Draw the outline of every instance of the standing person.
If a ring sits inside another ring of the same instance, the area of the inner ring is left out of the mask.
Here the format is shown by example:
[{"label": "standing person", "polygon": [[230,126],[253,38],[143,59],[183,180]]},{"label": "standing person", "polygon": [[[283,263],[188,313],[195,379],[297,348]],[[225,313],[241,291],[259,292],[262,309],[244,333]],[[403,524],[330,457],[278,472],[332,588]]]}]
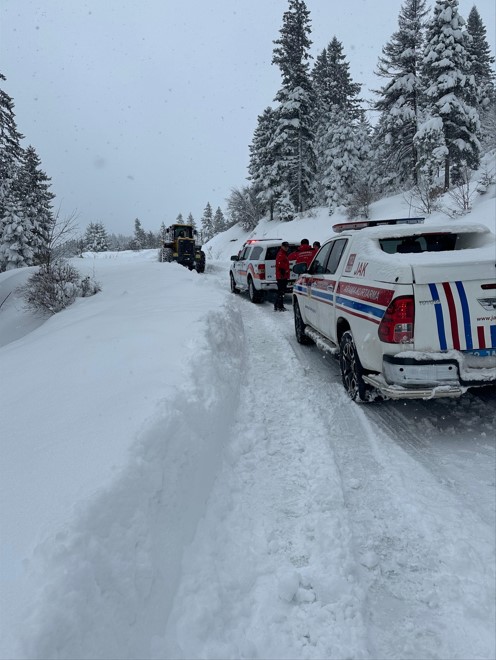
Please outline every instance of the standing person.
[{"label": "standing person", "polygon": [[287,311],[284,305],[284,296],[286,292],[288,281],[290,277],[290,264],[288,256],[289,246],[289,242],[283,241],[276,257],[276,279],[278,288],[274,305],[274,311]]},{"label": "standing person", "polygon": [[288,257],[290,261],[296,260],[296,263],[306,263],[308,267],[314,255],[314,252],[310,246],[308,238],[302,239],[299,247],[294,252],[290,253]]},{"label": "standing person", "polygon": [[314,241],[313,245],[312,256],[312,260],[315,255],[316,255],[319,250],[321,246],[321,245],[319,241]]}]

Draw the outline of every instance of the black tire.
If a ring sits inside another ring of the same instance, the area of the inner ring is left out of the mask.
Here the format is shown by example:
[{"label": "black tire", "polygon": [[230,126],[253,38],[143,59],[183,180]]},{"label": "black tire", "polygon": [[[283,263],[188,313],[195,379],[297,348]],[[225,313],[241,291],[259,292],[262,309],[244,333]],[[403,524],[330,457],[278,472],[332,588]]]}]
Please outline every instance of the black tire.
[{"label": "black tire", "polygon": [[366,402],[371,400],[372,388],[363,381],[363,369],[356,348],[351,331],[347,330],[343,334],[340,341],[340,346],[339,361],[343,385],[347,393],[353,401]]},{"label": "black tire", "polygon": [[206,264],[206,261],[205,254],[202,250],[200,253],[200,259],[199,263],[197,263],[196,269],[198,273],[204,273]]},{"label": "black tire", "polygon": [[305,334],[306,325],[303,321],[300,310],[298,302],[295,300],[293,309],[294,313],[295,333],[298,343],[306,345],[313,343],[312,339]]},{"label": "black tire", "polygon": [[163,248],[162,255],[162,261],[165,262],[172,262],[173,260],[173,250],[170,248]]},{"label": "black tire", "polygon": [[252,303],[258,304],[258,303],[262,302],[263,298],[263,292],[261,292],[257,291],[254,285],[253,281],[251,277],[249,277],[248,282],[248,291],[249,297]]},{"label": "black tire", "polygon": [[235,294],[238,294],[239,292],[239,288],[236,286],[233,274],[231,272],[230,274],[230,284],[231,292]]}]

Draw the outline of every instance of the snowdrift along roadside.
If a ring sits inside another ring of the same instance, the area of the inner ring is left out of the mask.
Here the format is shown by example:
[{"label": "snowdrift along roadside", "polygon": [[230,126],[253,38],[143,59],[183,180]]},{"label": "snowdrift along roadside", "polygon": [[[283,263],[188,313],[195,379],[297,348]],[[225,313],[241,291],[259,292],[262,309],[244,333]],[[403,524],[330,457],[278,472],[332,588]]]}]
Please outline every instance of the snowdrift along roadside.
[{"label": "snowdrift along roadside", "polygon": [[9,374],[9,386],[2,401],[2,450],[4,457],[0,478],[2,535],[1,612],[2,636],[0,658],[140,657],[158,628],[161,633],[179,576],[183,548],[191,540],[216,473],[231,411],[236,410],[243,353],[243,332],[239,314],[225,304],[229,293],[218,289],[205,278],[174,264],[158,264],[155,251],[138,255],[108,255],[102,259],[77,260],[78,270],[90,272],[102,283],[102,293],[80,301],[24,337],[0,348],[0,370]]}]

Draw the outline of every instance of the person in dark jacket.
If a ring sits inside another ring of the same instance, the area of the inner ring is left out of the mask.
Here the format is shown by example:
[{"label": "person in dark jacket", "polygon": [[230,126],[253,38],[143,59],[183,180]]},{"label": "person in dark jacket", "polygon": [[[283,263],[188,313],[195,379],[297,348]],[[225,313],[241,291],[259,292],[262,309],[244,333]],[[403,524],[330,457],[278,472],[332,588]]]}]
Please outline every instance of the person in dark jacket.
[{"label": "person in dark jacket", "polygon": [[320,249],[321,245],[319,241],[314,241],[313,245],[312,254],[312,261],[313,259],[313,258],[317,253]]},{"label": "person in dark jacket", "polygon": [[276,257],[276,279],[278,288],[275,300],[274,307],[274,311],[287,311],[284,305],[284,296],[286,292],[288,281],[290,277],[290,263],[288,258],[289,242],[283,241]]},{"label": "person in dark jacket", "polygon": [[315,253],[310,246],[308,238],[302,239],[299,247],[293,252],[288,255],[289,261],[296,261],[296,263],[306,263],[308,267]]}]

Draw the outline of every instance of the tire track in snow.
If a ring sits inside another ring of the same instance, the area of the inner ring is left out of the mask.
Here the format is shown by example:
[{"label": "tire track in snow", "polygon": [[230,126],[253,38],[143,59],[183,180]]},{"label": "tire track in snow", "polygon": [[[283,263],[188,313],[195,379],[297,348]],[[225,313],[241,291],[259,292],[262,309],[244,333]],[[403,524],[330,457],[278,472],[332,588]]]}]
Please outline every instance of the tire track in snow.
[{"label": "tire track in snow", "polygon": [[[324,370],[313,374],[315,398],[323,418],[334,431],[331,440],[342,480],[345,503],[350,516],[357,553],[364,568],[362,578],[364,589],[368,584],[368,622],[372,658],[494,658],[494,653],[494,529],[472,510],[471,503],[465,502],[445,483],[368,420],[377,418],[376,407],[356,405],[348,399],[340,385],[326,383]],[[294,345],[292,329],[288,327],[287,340]],[[394,422],[389,431],[394,434]]]},{"label": "tire track in snow", "polygon": [[241,406],[227,444],[223,468],[211,495],[205,516],[183,563],[183,577],[165,638],[157,647],[157,656],[166,648],[166,657],[335,658],[368,658],[366,633],[362,618],[364,593],[358,578],[348,517],[329,439],[330,431],[313,403],[313,390],[303,385],[301,364],[281,339],[285,326],[284,315],[271,316],[266,307],[255,307],[241,298],[237,303],[243,312],[248,358],[244,367]]}]

